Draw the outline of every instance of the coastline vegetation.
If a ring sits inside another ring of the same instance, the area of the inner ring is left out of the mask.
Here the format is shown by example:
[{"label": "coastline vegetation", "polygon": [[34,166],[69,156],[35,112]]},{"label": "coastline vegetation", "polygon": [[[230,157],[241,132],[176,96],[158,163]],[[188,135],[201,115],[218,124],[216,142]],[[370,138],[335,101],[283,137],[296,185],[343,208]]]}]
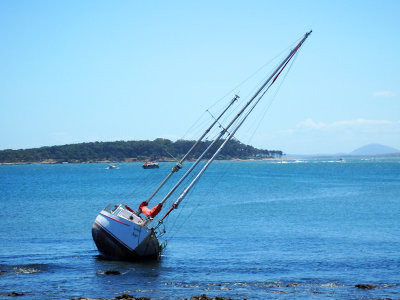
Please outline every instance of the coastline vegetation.
[{"label": "coastline vegetation", "polygon": [[[178,140],[174,142],[167,139],[159,138],[152,141],[147,140],[131,141],[99,142],[93,142],[63,145],[59,146],[49,146],[37,148],[13,150],[9,149],[0,151],[0,163],[4,164],[8,163],[12,164],[25,163],[62,163],[107,162],[120,162],[156,160],[161,161],[168,161],[180,159],[190,148],[196,142],[189,140]],[[221,152],[217,159],[231,160],[232,159],[279,158],[284,154],[279,150],[274,150],[258,149],[252,146],[244,144],[236,140],[231,140],[226,145]],[[204,141],[192,151],[188,158],[189,160],[197,158],[206,147],[210,146],[211,141]],[[212,152],[220,146],[223,141],[219,141],[204,158],[209,158]]]}]

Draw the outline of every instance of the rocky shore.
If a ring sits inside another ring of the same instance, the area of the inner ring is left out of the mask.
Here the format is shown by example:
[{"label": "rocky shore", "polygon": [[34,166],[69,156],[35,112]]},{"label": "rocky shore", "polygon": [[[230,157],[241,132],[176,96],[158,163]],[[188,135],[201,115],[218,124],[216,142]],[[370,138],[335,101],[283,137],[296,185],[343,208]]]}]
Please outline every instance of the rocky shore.
[{"label": "rocky shore", "polygon": [[[137,297],[127,294],[123,294],[123,295],[115,297],[116,298],[83,298],[85,297],[70,299],[73,300],[151,300],[151,298],[145,297]],[[214,298],[206,295],[207,294],[203,294],[199,296],[194,296],[190,298],[184,298],[180,300],[233,300],[235,299],[218,296]],[[364,290],[375,289],[379,287],[371,284],[357,284],[353,287],[360,289],[366,289]],[[299,285],[298,283],[293,283],[286,285],[286,287],[295,287]],[[387,300],[392,300],[389,298],[384,298]],[[242,299],[246,300],[246,298]],[[284,293],[286,292],[281,292]]]},{"label": "rocky shore", "polygon": [[[146,297],[135,297],[131,295],[127,294],[123,294],[123,295],[115,297],[116,298],[80,298],[70,299],[73,300],[151,300],[150,298]],[[190,297],[190,300],[233,300],[232,298],[218,297],[213,298],[204,294],[203,295]],[[184,298],[181,300],[189,300],[188,298]]]},{"label": "rocky shore", "polygon": [[[121,296],[117,296],[113,298],[86,298],[88,297],[73,298],[70,300],[150,300],[153,298],[145,297],[138,297],[128,294],[122,294]],[[182,298],[179,300],[234,300],[233,298],[229,298],[221,296],[212,297],[205,294],[198,296],[193,296],[189,298]],[[378,289],[379,287],[375,285],[370,284],[366,284],[360,283],[362,284],[357,284],[352,287],[362,290]],[[16,291],[4,295],[11,297],[17,297],[27,295],[23,292],[15,292]],[[286,287],[292,287],[296,288],[300,284],[296,283],[286,284]],[[279,291],[275,293],[282,294],[287,294],[287,292]],[[391,298],[383,298],[387,300],[391,300]],[[375,299],[381,299],[380,297]],[[242,299],[246,300],[246,298]],[[108,274],[111,275],[112,273]],[[116,275],[118,274],[113,274]],[[239,299],[234,299],[237,300]]]}]

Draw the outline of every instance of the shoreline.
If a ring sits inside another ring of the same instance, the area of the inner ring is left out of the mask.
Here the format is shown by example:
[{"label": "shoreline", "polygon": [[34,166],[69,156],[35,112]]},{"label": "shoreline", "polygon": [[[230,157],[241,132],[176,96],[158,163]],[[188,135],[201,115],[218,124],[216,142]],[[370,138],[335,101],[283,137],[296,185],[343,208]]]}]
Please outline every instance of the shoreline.
[{"label": "shoreline", "polygon": [[[61,162],[51,159],[42,161],[34,162],[0,162],[0,165],[23,165],[46,164],[99,164],[103,163],[107,164],[132,163],[144,163],[152,160],[142,160],[130,159],[122,161],[112,161],[108,160],[92,161],[86,161],[82,162],[78,161],[65,162]],[[234,158],[232,159],[227,159],[215,160],[218,161],[229,161],[233,162],[238,161],[281,161],[283,160],[288,161],[295,160],[299,160],[299,158],[256,158],[244,159]],[[156,162],[175,162],[175,160],[169,159],[161,159]],[[189,161],[196,161],[194,160],[186,160]]]}]

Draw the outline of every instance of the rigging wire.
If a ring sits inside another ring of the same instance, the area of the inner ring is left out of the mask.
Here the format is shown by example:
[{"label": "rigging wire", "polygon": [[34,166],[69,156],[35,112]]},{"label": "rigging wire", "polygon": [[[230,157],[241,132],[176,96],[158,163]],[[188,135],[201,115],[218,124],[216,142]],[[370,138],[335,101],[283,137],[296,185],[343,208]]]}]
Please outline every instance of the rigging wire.
[{"label": "rigging wire", "polygon": [[[289,49],[293,47],[300,39],[298,39],[290,45],[284,49],[274,57],[262,65],[254,72],[249,76],[243,80],[232,89],[226,93],[226,94],[216,101],[210,106],[208,108],[205,112],[209,111],[211,114],[210,110],[231,94],[236,90],[258,74],[265,68],[269,65],[270,65],[277,59],[285,53]],[[228,112],[221,121],[221,125],[222,124],[237,110],[240,105],[244,100],[245,99],[249,98],[252,93],[257,89],[257,85],[253,85],[255,86],[247,93],[246,97],[240,97],[244,99],[238,99],[240,100],[236,102],[236,107]],[[259,81],[261,82],[267,77],[263,77],[263,79]],[[239,92],[236,93],[239,94]]]},{"label": "rigging wire", "polygon": [[[145,176],[144,177],[141,173],[140,176],[135,177],[132,179],[136,182],[134,184],[135,188],[131,190],[128,194],[125,195],[124,200],[128,201],[133,200],[139,189],[143,191],[143,189],[150,190],[150,184],[155,184],[155,179],[151,180],[151,177],[154,177],[152,173],[148,172],[147,171]],[[133,163],[136,167],[136,164],[141,168],[140,163]],[[139,197],[136,198],[140,198],[140,195]],[[132,174],[135,175],[135,173]]]},{"label": "rigging wire", "polygon": [[[226,120],[231,119],[232,115],[237,113],[243,105],[244,102],[248,100],[251,96],[257,89],[266,79],[268,75],[264,75],[261,79],[259,79],[257,83],[252,85],[251,87],[244,87],[244,85],[248,80],[252,78],[264,68],[268,65],[272,63],[276,58],[274,58],[262,66],[255,72],[247,78],[240,83],[237,87],[231,90],[230,93],[234,91],[236,88],[241,87],[243,88],[245,95],[242,95],[235,107],[226,114],[221,122],[221,123],[230,122]],[[218,103],[218,101],[212,105],[209,109],[214,106]],[[285,51],[283,51],[276,57],[278,57]],[[242,94],[242,92],[238,93],[236,94]]]},{"label": "rigging wire", "polygon": [[178,161],[178,159],[173,156],[170,152],[165,149],[164,150],[165,152],[172,157],[174,161]]},{"label": "rigging wire", "polygon": [[[170,230],[171,234],[169,234],[169,239],[173,238],[177,233],[191,217],[196,210],[198,210],[198,209],[200,205],[200,200],[199,202],[200,197],[197,197],[197,200],[195,197],[195,203],[192,197],[192,201],[185,201],[180,210],[180,211],[176,217],[174,222],[171,227],[170,225]],[[192,177],[187,181],[189,182],[194,179],[196,175],[195,171],[190,177]],[[197,189],[197,187],[193,187],[195,188],[188,193],[188,198],[190,198],[192,193]],[[187,207],[187,203],[191,203],[192,207],[190,208]],[[186,213],[183,218],[179,216],[184,212]],[[190,211],[187,215],[187,213],[188,208]],[[207,162],[203,162],[203,165],[206,163]],[[199,166],[200,169],[202,166]],[[177,222],[179,221],[180,223]]]},{"label": "rigging wire", "polygon": [[[180,217],[183,212],[185,212],[188,201],[183,204],[180,210],[176,216],[173,223],[169,225],[169,232],[171,232],[171,234],[166,234],[166,238],[171,239],[179,230],[186,222],[197,208],[199,204],[194,208],[190,214],[185,215],[184,219]],[[187,183],[192,181],[196,175],[196,172],[192,172],[192,174],[184,181]],[[180,191],[176,194],[180,194],[182,193],[185,187],[184,183],[180,189]],[[205,162],[200,163],[195,169],[198,169],[202,167],[205,163]],[[166,224],[167,220],[169,216],[168,216],[166,220],[162,223]],[[181,222],[180,224],[177,222]]]},{"label": "rigging wire", "polygon": [[[179,195],[181,194],[186,187],[186,184],[192,181],[197,175],[197,171],[203,167],[206,163],[206,159],[205,161],[203,161],[197,166],[195,168],[192,173],[188,176],[183,183],[179,188],[179,192],[178,190],[174,192],[174,194]],[[183,209],[181,209],[176,218],[174,223],[171,225],[170,226],[170,230],[173,230],[177,224],[177,223],[180,218],[179,216],[183,213],[182,212]],[[220,134],[219,132],[215,132],[214,139]],[[186,218],[190,217],[191,213],[189,216],[185,216],[187,217],[183,219],[186,220],[188,219]],[[185,204],[182,206],[185,207],[186,201]],[[166,221],[162,222],[165,224]],[[223,134],[226,135],[227,133]]]},{"label": "rigging wire", "polygon": [[[206,121],[203,121],[202,126],[197,126],[200,121],[207,112],[211,114],[210,110],[214,107],[224,99],[235,90],[242,86],[247,82],[258,74],[261,70],[265,68],[278,58],[295,44],[299,41],[298,40],[287,47],[274,57],[265,63],[249,76],[246,78],[218,100],[205,111],[199,117],[193,124],[184,134],[181,138],[183,141],[187,137],[190,131],[195,127],[197,127],[199,132],[201,131]],[[239,103],[237,103],[235,108],[226,114],[223,119],[220,123],[221,126],[234,112],[239,106]],[[244,99],[248,98],[251,93],[255,90],[257,85],[252,89]],[[162,149],[165,151],[171,156],[173,156],[165,150],[167,149]],[[198,134],[194,134],[193,136],[198,136]],[[266,78],[262,78],[264,79],[259,81],[261,82]],[[163,145],[164,148],[166,147]]]},{"label": "rigging wire", "polygon": [[[182,183],[173,193],[172,195],[178,195],[182,193],[185,188],[186,184],[190,182],[196,176],[197,172],[205,163],[205,161],[201,161],[195,168],[192,172]],[[211,138],[216,139],[219,134],[219,132],[214,132],[214,136]],[[170,198],[172,198],[171,196]]]},{"label": "rigging wire", "polygon": [[[237,107],[224,116],[224,121],[230,117],[238,110],[240,106],[245,100],[249,99],[263,82],[268,78],[269,74],[268,73],[270,72],[266,72],[266,74],[261,77],[256,84],[253,85],[246,93],[246,95],[241,97],[242,99],[241,103],[237,103]],[[268,65],[273,63],[272,62],[282,55],[288,48],[293,47],[293,45],[297,43],[299,41],[297,41],[288,47],[279,54],[269,62],[261,67],[253,74],[246,79],[240,84],[242,85],[251,78],[261,71],[261,69],[265,68],[267,64]],[[279,61],[270,69],[276,69],[280,63]]]},{"label": "rigging wire", "polygon": [[[167,145],[161,143],[162,151],[167,153],[170,156],[176,161],[178,161],[167,149]],[[131,198],[136,192],[138,188],[138,187],[142,186],[143,187],[145,185],[141,184],[134,190],[130,193],[128,194],[126,198]],[[200,121],[205,115],[205,113],[203,113],[200,118],[198,118],[192,127],[198,123],[200,123]],[[204,120],[204,121],[201,122],[205,124],[206,122],[209,123],[209,120]],[[199,128],[198,132],[199,130],[204,131],[203,128]],[[146,183],[149,183],[149,180],[146,180]],[[204,127],[202,126],[196,126],[199,127]],[[153,183],[156,184],[156,182]],[[148,175],[150,175],[149,173]],[[143,179],[142,180],[143,182]]]},{"label": "rigging wire", "polygon": [[259,128],[267,113],[271,107],[275,100],[278,94],[292,67],[294,63],[298,56],[298,52],[296,52],[288,67],[283,76],[282,79],[275,90],[274,93],[271,97],[271,98],[269,102],[268,101],[265,108],[262,112],[257,125],[256,125],[254,130],[251,131],[253,131],[247,142],[247,144],[251,143],[251,142]]},{"label": "rigging wire", "polygon": [[[188,201],[181,202],[182,207],[180,207],[180,211],[176,217],[175,222],[171,225],[169,225],[170,228],[168,234],[166,234],[166,239],[172,239],[186,223],[192,216],[194,212],[198,210],[202,202],[200,199],[202,198],[201,196],[192,198],[192,195],[197,189],[198,186],[194,186],[193,190],[190,190],[187,196]],[[202,190],[202,194],[211,195],[210,191],[215,190],[221,183],[221,178],[226,177],[227,172],[233,167],[230,163],[223,163],[219,166],[218,175],[214,181],[214,185],[208,187]],[[191,209],[186,207],[186,203],[190,202],[192,205]],[[180,215],[184,213],[186,213],[182,219]],[[207,223],[208,219],[202,221]],[[187,212],[188,208],[191,211]],[[222,164],[222,173],[221,170],[221,166]],[[182,223],[178,223],[179,220]],[[195,176],[193,174],[192,178]],[[206,216],[208,217],[208,213]]]},{"label": "rigging wire", "polygon": [[[263,119],[265,115],[267,110],[268,110],[272,103],[272,100],[267,107],[267,108],[264,113],[262,117]],[[275,80],[282,70],[281,70],[275,78],[271,85],[273,84]],[[268,89],[266,90],[265,90],[261,97],[264,96],[264,95]],[[293,64],[293,60],[290,65],[289,71],[290,69]],[[257,130],[261,122],[261,120],[257,126],[256,130]],[[253,77],[251,75],[250,77],[245,80],[246,81]],[[284,77],[286,78],[286,77],[288,73],[287,71]],[[281,83],[279,86],[278,91],[282,84],[282,80]],[[274,99],[277,94],[277,92],[276,92],[273,98]],[[194,177],[195,171],[192,176],[190,177]],[[238,121],[238,123],[239,125],[239,122],[243,122],[242,121]],[[181,209],[181,212],[178,214],[180,215],[182,211]],[[252,136],[253,138],[254,134],[254,132]],[[261,67],[259,70],[262,69]],[[212,105],[210,108],[213,107]],[[176,222],[175,220],[174,225]],[[245,118],[241,119],[244,120],[244,119]],[[221,100],[217,101],[218,102]],[[297,55],[296,56],[297,58]],[[214,105],[215,107],[215,104]],[[193,214],[193,211],[192,212]]]},{"label": "rigging wire", "polygon": [[232,93],[241,86],[243,85],[256,75],[263,69],[266,67],[279,57],[289,49],[293,47],[300,39],[298,39],[274,57],[265,63],[249,76],[242,81],[229,91],[222,97],[218,100],[212,105],[207,109],[209,109],[213,108],[215,106],[221,101],[225,98]]},{"label": "rigging wire", "polygon": [[181,138],[182,139],[184,139],[188,134],[197,124],[198,123],[199,123],[202,118],[206,115],[206,111],[204,111],[200,116],[193,124],[193,125],[189,127],[189,128],[184,134]]},{"label": "rigging wire", "polygon": [[[217,154],[221,151],[222,147],[237,130],[252,111],[257,104],[273,84],[278,77],[285,68],[288,63],[296,52],[295,51],[299,48],[301,44],[298,44],[296,50],[292,50],[289,56],[285,59],[286,61],[281,62],[272,75],[267,80],[261,87],[264,88],[268,81],[272,79],[272,76],[274,76],[273,81],[269,83],[267,87],[258,99],[257,101],[245,115],[241,119],[238,123],[233,132],[227,136],[228,140],[227,140],[219,147],[217,152],[213,155],[212,159],[208,161],[199,174],[197,175],[195,180],[197,180],[205,170],[208,165],[210,164]],[[182,193],[174,204],[174,205],[178,206],[184,196]],[[186,188],[184,193],[188,192],[195,182],[193,180],[187,188]],[[301,40],[303,41],[306,39],[309,33]],[[256,95],[262,90],[259,88]],[[257,96],[253,96],[253,98],[249,101],[251,101]],[[237,119],[235,118],[230,125]],[[245,109],[247,105],[241,111],[241,112]],[[252,102],[248,102],[249,105]],[[169,214],[171,210],[167,213]]]}]

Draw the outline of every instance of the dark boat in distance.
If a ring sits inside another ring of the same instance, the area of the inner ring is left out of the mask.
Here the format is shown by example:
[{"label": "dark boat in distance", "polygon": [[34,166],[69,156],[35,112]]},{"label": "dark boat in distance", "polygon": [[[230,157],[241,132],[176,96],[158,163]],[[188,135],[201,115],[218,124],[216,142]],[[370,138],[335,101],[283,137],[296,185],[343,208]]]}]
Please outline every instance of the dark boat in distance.
[{"label": "dark boat in distance", "polygon": [[[219,121],[222,117],[239,97],[236,94],[230,102],[187,152],[176,164],[169,173],[148,198],[140,203],[136,211],[124,204],[110,204],[99,213],[92,226],[92,235],[95,243],[100,253],[108,258],[120,260],[134,260],[155,259],[159,258],[166,241],[161,245],[158,240],[165,232],[164,223],[169,214],[176,209],[208,167],[216,158],[224,147],[232,138],[263,97],[298,51],[311,32],[304,35],[298,43],[263,82],[252,95],[238,107],[238,113],[234,115],[226,126],[222,126]],[[215,125],[219,125],[218,133],[207,147],[193,163],[189,164],[185,173],[174,185],[158,204],[152,208],[148,207],[149,203],[171,177],[182,168],[182,164],[189,156],[193,149],[200,145],[203,140]],[[162,217],[155,219],[162,209],[164,204],[173,194],[176,199]],[[195,168],[208,153],[212,155],[202,167]],[[142,168],[158,168],[158,164],[153,162],[146,162]],[[179,189],[179,197],[177,190],[184,183],[183,189]]]},{"label": "dark boat in distance", "polygon": [[144,163],[142,167],[145,169],[148,169],[159,168],[159,166],[157,162],[148,162]]}]

